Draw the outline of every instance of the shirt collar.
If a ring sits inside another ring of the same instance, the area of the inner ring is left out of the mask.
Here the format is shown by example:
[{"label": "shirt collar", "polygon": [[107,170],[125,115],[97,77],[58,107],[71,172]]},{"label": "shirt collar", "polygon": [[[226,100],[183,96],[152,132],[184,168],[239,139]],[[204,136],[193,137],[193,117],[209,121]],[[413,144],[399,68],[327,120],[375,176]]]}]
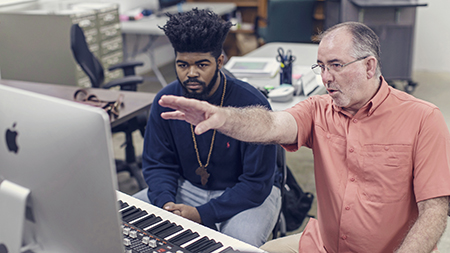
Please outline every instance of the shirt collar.
[{"label": "shirt collar", "polygon": [[367,113],[367,116],[371,116],[374,112],[386,99],[390,93],[390,89],[388,84],[382,76],[380,78],[381,84],[379,89],[373,98],[363,107],[363,111]]}]

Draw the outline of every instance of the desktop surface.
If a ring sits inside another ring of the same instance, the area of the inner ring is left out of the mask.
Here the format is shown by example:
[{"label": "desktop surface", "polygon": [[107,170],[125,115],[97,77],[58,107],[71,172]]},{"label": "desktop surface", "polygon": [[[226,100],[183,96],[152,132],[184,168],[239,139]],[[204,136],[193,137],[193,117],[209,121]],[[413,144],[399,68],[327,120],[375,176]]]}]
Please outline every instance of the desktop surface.
[{"label": "desktop surface", "polygon": [[[96,88],[87,88],[86,90],[91,94],[95,94],[99,99],[107,101],[116,101],[120,94],[124,94],[124,101],[123,99],[124,106],[119,109],[119,118],[111,118],[110,125],[114,127],[124,122],[149,109],[156,94],[145,92],[139,92],[116,90],[112,90]],[[18,88],[38,93],[72,101],[74,94],[80,87],[73,86],[39,83],[14,80],[7,80],[1,79],[0,84],[8,86]]]}]

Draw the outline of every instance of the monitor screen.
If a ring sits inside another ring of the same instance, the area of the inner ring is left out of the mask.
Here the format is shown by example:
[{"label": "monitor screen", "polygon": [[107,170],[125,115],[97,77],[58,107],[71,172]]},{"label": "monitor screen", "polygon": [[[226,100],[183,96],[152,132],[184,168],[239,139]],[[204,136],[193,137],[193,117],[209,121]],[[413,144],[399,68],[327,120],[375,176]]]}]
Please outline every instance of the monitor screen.
[{"label": "monitor screen", "polygon": [[164,8],[170,7],[175,5],[180,4],[186,0],[159,0],[159,6],[160,10]]},{"label": "monitor screen", "polygon": [[[121,220],[119,216],[116,194],[117,185],[109,117],[103,110],[69,101],[6,86],[0,84],[0,201],[11,200],[0,205],[0,232],[0,249],[13,251],[15,238],[10,238],[10,231],[18,231],[15,225],[20,228],[23,223],[22,244],[34,252],[124,252],[121,231]],[[26,203],[26,218],[20,213],[12,212],[8,206],[21,202],[21,197],[17,197],[11,185],[16,185],[20,189],[28,189],[29,193]]]}]

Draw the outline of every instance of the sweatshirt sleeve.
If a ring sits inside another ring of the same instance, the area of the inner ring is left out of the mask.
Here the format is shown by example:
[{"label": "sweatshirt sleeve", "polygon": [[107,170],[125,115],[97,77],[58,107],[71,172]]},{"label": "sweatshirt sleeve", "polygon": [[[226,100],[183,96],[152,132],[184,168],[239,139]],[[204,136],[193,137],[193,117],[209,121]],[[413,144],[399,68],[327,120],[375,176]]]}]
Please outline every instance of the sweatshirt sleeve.
[{"label": "sweatshirt sleeve", "polygon": [[153,102],[144,138],[144,144],[142,158],[142,166],[143,174],[147,184],[149,187],[148,196],[151,203],[161,208],[166,202],[175,202],[175,197],[178,185],[179,171],[179,165],[174,146],[173,140],[168,125],[168,121],[161,119],[160,114],[164,109],[157,103],[160,97],[158,95]]}]

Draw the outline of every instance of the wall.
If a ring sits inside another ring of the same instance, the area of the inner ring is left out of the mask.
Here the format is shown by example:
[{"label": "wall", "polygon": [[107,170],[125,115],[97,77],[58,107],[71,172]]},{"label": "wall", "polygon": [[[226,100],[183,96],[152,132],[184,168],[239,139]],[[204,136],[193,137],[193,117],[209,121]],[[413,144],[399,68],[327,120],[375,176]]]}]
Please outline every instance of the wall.
[{"label": "wall", "polygon": [[420,7],[417,9],[416,22],[416,29],[414,47],[413,70],[423,70],[437,72],[445,72],[450,73],[450,62],[447,57],[450,56],[450,48],[449,44],[450,38],[450,31],[447,26],[450,22],[450,15],[447,14],[450,9],[450,1],[446,0],[420,0],[420,2],[428,3],[428,7]]}]

